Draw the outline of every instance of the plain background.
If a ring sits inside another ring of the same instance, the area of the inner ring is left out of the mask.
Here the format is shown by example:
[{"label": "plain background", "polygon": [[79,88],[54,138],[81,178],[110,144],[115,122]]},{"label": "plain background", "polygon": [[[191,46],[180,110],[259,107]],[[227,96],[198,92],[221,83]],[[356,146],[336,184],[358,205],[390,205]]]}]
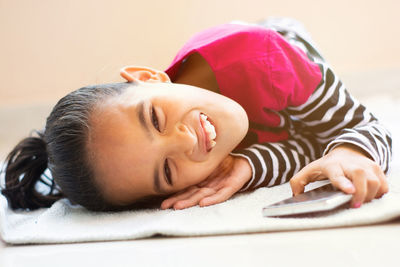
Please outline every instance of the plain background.
[{"label": "plain background", "polygon": [[306,27],[336,72],[340,74],[400,67],[400,26],[399,14],[400,0],[338,0],[334,1],[314,0],[291,1],[287,0],[158,0],[148,1],[126,0],[87,0],[79,1],[57,0],[0,0],[0,105],[53,103],[69,92],[89,84],[121,81],[118,70],[125,65],[145,65],[164,70],[183,43],[193,34],[208,27],[234,20],[241,20],[255,22],[270,16],[288,16],[300,20]]}]

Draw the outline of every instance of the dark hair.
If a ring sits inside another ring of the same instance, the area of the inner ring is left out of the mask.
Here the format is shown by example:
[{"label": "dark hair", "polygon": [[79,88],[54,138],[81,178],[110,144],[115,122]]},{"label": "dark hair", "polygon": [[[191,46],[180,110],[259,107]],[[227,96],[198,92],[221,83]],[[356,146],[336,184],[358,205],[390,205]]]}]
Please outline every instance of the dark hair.
[{"label": "dark hair", "polygon": [[[2,190],[2,194],[7,198],[9,205],[12,209],[25,209],[32,210],[44,207],[48,207],[61,198],[65,197],[75,204],[79,204],[92,211],[111,211],[138,208],[148,208],[161,201],[161,197],[147,197],[139,200],[129,206],[117,206],[110,203],[106,200],[94,180],[94,171],[89,160],[87,144],[90,127],[89,120],[91,113],[96,105],[110,97],[115,97],[124,93],[126,89],[135,83],[112,83],[84,87],[74,91],[59,100],[48,117],[44,132],[34,131],[39,136],[30,136],[19,142],[6,158],[5,179],[5,186]],[[41,182],[49,187],[49,192],[45,194],[37,189]],[[43,173],[48,168],[51,174],[52,179]]]}]

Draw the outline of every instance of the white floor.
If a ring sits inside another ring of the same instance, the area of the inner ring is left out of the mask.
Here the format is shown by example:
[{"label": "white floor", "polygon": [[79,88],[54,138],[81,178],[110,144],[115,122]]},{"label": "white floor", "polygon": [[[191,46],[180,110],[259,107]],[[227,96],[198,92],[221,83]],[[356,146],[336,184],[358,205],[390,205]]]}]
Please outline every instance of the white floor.
[{"label": "white floor", "polygon": [[166,238],[162,237],[140,240],[113,242],[103,242],[56,245],[24,246],[3,246],[0,250],[0,266],[4,267],[35,266],[95,266],[99,267],[106,266],[308,266],[400,266],[399,258],[400,218],[390,223],[378,225],[358,227],[317,230],[218,236],[183,238]]}]

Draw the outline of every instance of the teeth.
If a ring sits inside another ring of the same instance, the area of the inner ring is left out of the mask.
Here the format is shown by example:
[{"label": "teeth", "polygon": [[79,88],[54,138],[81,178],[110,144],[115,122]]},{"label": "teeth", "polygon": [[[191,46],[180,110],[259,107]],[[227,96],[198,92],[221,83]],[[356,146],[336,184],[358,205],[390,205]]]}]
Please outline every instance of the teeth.
[{"label": "teeth", "polygon": [[[202,122],[203,120],[203,125],[205,130],[208,135],[209,139],[215,139],[216,137],[215,127],[207,120],[207,116],[203,114],[200,115]],[[212,142],[210,143],[216,142],[212,140]]]},{"label": "teeth", "polygon": [[207,120],[204,126],[205,130],[209,136],[210,139],[214,139],[216,136],[215,129],[213,125],[208,121]]},{"label": "teeth", "polygon": [[216,144],[217,143],[213,140],[210,141],[211,148],[213,148]]}]

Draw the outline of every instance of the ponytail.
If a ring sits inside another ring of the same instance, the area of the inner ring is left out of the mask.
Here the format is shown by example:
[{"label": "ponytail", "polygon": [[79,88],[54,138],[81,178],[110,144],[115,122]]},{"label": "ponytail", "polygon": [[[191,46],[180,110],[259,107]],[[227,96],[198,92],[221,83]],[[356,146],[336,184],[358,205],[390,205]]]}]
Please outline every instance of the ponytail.
[{"label": "ponytail", "polygon": [[[2,193],[7,199],[9,204],[12,209],[25,209],[32,210],[44,207],[50,207],[54,202],[63,197],[61,192],[54,193],[55,189],[55,183],[52,178],[50,182],[45,179],[50,180],[44,173],[47,168],[48,162],[48,155],[43,133],[37,132],[38,137],[31,136],[26,138],[19,142],[16,146],[8,155],[6,159],[5,178],[5,187],[2,191]],[[50,191],[47,195],[37,190],[38,181],[48,186]]]},{"label": "ponytail", "polygon": [[[33,210],[44,207],[49,207],[59,199],[65,197],[73,204],[79,204],[93,211],[113,211],[131,209],[131,206],[125,206],[115,205],[107,201],[100,187],[96,182],[91,153],[88,149],[88,144],[90,137],[92,111],[110,98],[120,96],[130,87],[137,83],[111,83],[83,87],[70,93],[59,100],[47,118],[44,132],[36,132],[38,136],[31,136],[22,140],[7,156],[5,172],[5,187],[1,193],[7,198],[10,209],[18,209]],[[145,208],[148,203],[161,200],[145,198],[134,208]],[[42,193],[43,184],[48,186],[49,192]],[[47,178],[45,170],[50,171],[52,179]]]}]

